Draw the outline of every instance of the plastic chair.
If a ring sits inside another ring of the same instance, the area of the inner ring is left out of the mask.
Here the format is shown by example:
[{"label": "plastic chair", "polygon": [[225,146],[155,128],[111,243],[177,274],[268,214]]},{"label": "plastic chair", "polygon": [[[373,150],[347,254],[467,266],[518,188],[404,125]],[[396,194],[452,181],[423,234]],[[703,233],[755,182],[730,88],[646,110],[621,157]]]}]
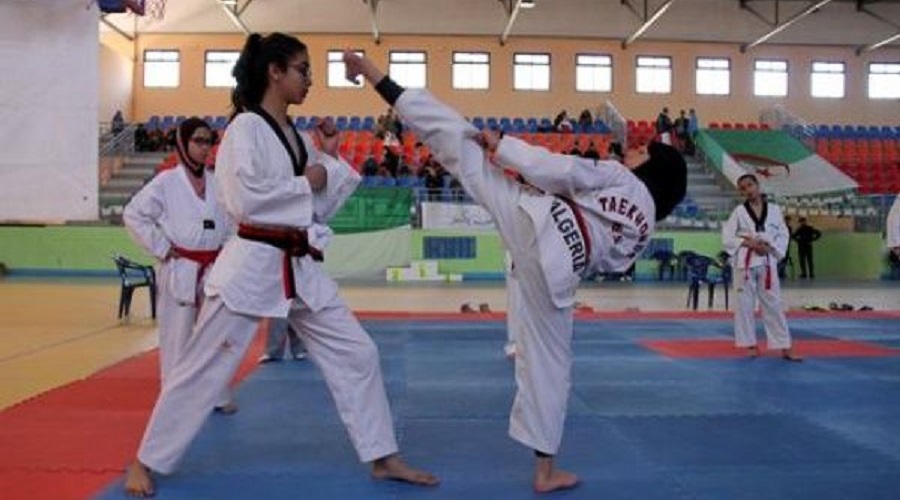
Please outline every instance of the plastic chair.
[{"label": "plastic chair", "polygon": [[677,259],[675,254],[671,251],[667,250],[657,250],[650,258],[658,263],[658,280],[663,282],[664,278],[665,272],[668,269],[670,282],[676,278],[676,263]]},{"label": "plastic chair", "polygon": [[141,264],[130,260],[120,255],[116,254],[113,258],[121,280],[121,289],[118,313],[119,320],[124,316],[130,316],[130,308],[134,291],[136,288],[147,287],[150,296],[151,312],[151,317],[155,319],[156,315],[157,285],[155,271],[152,266]]},{"label": "plastic chair", "polygon": [[[686,306],[697,310],[699,298],[699,291],[701,284],[710,284],[709,269],[714,263],[713,259],[709,257],[697,254],[688,257],[685,261],[688,281],[688,293]],[[710,288],[709,299],[709,307],[712,308],[712,288]]]}]

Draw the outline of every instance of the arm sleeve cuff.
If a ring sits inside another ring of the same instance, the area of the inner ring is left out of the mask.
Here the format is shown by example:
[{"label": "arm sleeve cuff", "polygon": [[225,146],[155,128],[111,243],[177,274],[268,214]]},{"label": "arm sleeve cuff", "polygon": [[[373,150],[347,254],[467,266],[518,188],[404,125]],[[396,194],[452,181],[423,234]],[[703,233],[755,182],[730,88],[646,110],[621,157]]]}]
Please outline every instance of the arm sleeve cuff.
[{"label": "arm sleeve cuff", "polygon": [[392,106],[394,106],[396,102],[405,90],[402,86],[399,85],[388,76],[385,76],[375,87],[375,89],[386,102]]}]

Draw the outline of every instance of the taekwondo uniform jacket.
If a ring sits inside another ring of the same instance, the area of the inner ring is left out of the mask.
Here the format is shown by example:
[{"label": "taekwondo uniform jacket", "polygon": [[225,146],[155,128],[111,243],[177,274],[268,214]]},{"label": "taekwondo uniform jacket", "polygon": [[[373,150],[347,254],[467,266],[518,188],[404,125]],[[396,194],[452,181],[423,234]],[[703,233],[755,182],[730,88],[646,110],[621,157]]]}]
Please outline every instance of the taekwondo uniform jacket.
[{"label": "taekwondo uniform jacket", "polygon": [[[760,219],[755,221],[753,216],[745,205],[740,205],[736,207],[722,229],[723,248],[730,255],[733,267],[737,269],[747,269],[766,265],[776,270],[778,261],[784,258],[787,252],[790,236],[785,224],[783,215],[779,206],[766,201]],[[766,242],[773,248],[773,255],[759,255],[741,244],[745,237],[756,238]]]},{"label": "taekwondo uniform jacket", "polygon": [[[216,180],[213,172],[205,172],[205,199],[199,198],[191,185],[186,168],[180,166],[159,173],[133,197],[124,210],[123,217],[127,229],[140,245],[162,262],[173,246],[190,250],[213,251],[218,250],[233,231],[233,225],[225,209],[216,198]],[[182,304],[194,304],[198,286],[202,277],[198,277],[199,264],[193,260],[182,258],[174,258],[163,262],[160,272],[163,291]]]},{"label": "taekwondo uniform jacket", "polygon": [[[216,166],[219,200],[238,223],[285,228],[308,229],[311,246],[322,246],[321,238],[329,235],[330,231],[323,226],[338,210],[359,184],[361,178],[346,162],[323,153],[317,149],[308,135],[300,134],[308,156],[308,164],[320,163],[327,170],[327,185],[320,193],[314,193],[305,177],[294,175],[291,155],[266,120],[256,113],[246,112],[237,116],[229,126],[218,151]],[[227,242],[213,268],[206,286],[206,295],[221,297],[229,309],[236,312],[261,317],[287,317],[292,301],[284,294],[284,251],[270,245],[234,236]],[[337,285],[327,275],[322,265],[308,256],[293,258],[293,278],[298,298],[312,310],[317,311],[328,305],[338,294]]]}]

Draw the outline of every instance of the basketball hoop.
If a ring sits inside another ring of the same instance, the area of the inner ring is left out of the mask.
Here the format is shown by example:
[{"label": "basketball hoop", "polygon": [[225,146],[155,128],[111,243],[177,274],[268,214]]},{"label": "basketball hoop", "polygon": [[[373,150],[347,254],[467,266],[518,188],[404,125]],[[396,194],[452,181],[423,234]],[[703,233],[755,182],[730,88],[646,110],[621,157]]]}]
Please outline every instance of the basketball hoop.
[{"label": "basketball hoop", "polygon": [[165,15],[166,0],[146,0],[145,5],[146,9],[146,15],[154,19],[159,20],[163,19]]}]

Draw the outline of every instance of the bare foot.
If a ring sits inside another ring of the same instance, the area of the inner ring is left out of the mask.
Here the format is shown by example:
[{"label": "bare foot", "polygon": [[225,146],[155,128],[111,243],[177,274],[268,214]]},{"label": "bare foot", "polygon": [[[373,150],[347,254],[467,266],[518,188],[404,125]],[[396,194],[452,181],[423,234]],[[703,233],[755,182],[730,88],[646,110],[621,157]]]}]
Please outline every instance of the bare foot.
[{"label": "bare foot", "polygon": [[373,478],[381,480],[394,480],[424,486],[437,486],[440,482],[438,478],[429,472],[413,468],[407,464],[400,458],[398,454],[394,454],[375,460],[372,464],[372,469],[371,473]]},{"label": "bare foot", "polygon": [[575,474],[555,468],[552,457],[541,457],[537,459],[534,480],[534,490],[539,493],[544,493],[573,488],[579,483],[579,478]]},{"label": "bare foot", "polygon": [[230,401],[223,405],[215,407],[215,412],[222,415],[229,416],[234,414],[238,412],[238,408],[237,404],[232,401]]},{"label": "bare foot", "polygon": [[154,496],[155,492],[153,482],[150,476],[150,470],[136,459],[127,469],[125,482],[124,486],[126,494],[132,497],[144,498]]},{"label": "bare foot", "polygon": [[759,356],[759,351],[757,346],[752,346],[748,347],[748,353],[751,358],[755,358]]}]

